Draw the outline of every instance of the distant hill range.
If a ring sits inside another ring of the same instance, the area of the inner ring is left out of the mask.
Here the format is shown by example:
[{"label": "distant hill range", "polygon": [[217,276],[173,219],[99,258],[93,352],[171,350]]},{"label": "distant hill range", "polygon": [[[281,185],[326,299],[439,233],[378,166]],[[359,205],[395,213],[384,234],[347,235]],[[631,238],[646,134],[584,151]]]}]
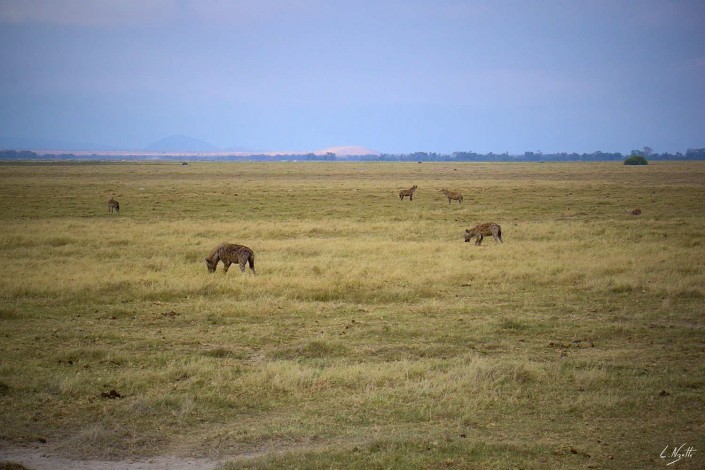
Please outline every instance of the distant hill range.
[{"label": "distant hill range", "polygon": [[220,148],[201,139],[179,134],[166,137],[152,143],[141,149],[112,146],[92,143],[45,139],[35,139],[4,136],[0,136],[0,150],[34,151],[40,154],[68,154],[73,153],[85,155],[94,153],[98,155],[113,155],[168,154],[186,155],[191,154],[225,154],[232,153],[258,155],[277,155],[282,154],[297,155],[313,154],[319,156],[334,154],[339,158],[362,156],[379,156],[380,152],[361,146],[340,146],[325,148],[314,152],[296,151],[291,152],[277,151],[264,151],[241,147],[234,147]]},{"label": "distant hill range", "polygon": [[379,152],[365,147],[359,146],[340,146],[338,147],[332,147],[320,150],[315,152],[316,155],[325,155],[329,153],[335,154],[338,157],[363,156],[378,156],[381,154]]},{"label": "distant hill range", "polygon": [[619,152],[565,153],[567,152],[545,154],[540,152],[526,152],[522,154],[496,154],[491,152],[486,154],[464,151],[449,153],[424,152],[402,153],[384,153],[362,146],[338,146],[325,148],[315,151],[291,151],[255,150],[239,147],[219,148],[203,140],[183,135],[173,135],[157,141],[141,149],[110,146],[92,143],[0,136],[0,159],[5,160],[57,159],[62,160],[137,160],[150,159],[179,160],[190,159],[208,161],[282,161],[315,160],[330,161],[340,160],[381,161],[402,161],[417,162],[428,161],[485,162],[621,161],[630,155],[642,155],[648,160],[705,160],[705,148],[688,148],[685,153],[651,153],[645,156],[641,150],[634,150],[625,155]]},{"label": "distant hill range", "polygon": [[231,152],[246,153],[255,152],[251,149],[243,147],[234,147],[220,148],[208,142],[199,139],[184,135],[173,135],[155,142],[147,146],[144,150],[150,152],[156,152],[167,153],[171,152],[178,153],[224,153]]}]

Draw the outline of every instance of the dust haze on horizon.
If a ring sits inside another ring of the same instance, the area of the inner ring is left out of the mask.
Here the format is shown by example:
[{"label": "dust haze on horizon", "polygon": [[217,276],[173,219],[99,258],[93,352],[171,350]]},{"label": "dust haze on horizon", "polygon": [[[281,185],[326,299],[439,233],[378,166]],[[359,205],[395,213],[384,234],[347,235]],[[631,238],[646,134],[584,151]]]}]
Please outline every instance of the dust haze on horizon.
[{"label": "dust haze on horizon", "polygon": [[217,147],[274,151],[310,151],[356,145],[386,153],[471,151],[519,154],[525,152],[625,152],[647,146],[658,152],[680,152],[705,146],[705,3],[699,0],[530,1],[272,0],[251,1],[199,0],[124,0],[117,2],[86,0],[0,0],[0,138],[42,141],[80,142],[115,149],[144,149],[168,136],[185,135]]}]

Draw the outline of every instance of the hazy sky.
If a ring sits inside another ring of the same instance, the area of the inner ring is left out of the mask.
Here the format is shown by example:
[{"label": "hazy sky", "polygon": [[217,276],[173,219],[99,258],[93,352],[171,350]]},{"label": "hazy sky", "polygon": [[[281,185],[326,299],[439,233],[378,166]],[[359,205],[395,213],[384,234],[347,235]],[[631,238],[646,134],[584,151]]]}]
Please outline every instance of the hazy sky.
[{"label": "hazy sky", "polygon": [[0,0],[0,135],[97,143],[116,147],[141,148],[168,135],[185,134],[224,148],[238,146],[261,150],[308,151],[339,145],[359,145],[390,153],[420,151],[467,151],[504,153],[623,151],[649,146],[659,153],[705,147],[705,0],[531,0]]}]

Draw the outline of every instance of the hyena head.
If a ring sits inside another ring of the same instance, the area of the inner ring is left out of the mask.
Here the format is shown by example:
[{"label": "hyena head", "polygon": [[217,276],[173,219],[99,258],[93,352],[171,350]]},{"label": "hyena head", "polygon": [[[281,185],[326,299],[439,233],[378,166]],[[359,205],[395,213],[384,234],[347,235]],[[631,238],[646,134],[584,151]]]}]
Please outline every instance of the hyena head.
[{"label": "hyena head", "polygon": [[215,261],[209,258],[205,258],[205,260],[207,267],[209,273],[213,273],[216,271],[217,261]]},{"label": "hyena head", "polygon": [[465,242],[469,242],[476,234],[471,230],[466,230],[464,236]]}]

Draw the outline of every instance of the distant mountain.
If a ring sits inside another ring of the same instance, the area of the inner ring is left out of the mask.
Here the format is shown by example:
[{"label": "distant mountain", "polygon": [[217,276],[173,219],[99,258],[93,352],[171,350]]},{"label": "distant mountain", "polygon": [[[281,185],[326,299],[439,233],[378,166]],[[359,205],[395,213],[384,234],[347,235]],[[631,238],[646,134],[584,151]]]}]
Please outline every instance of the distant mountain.
[{"label": "distant mountain", "polygon": [[365,147],[359,146],[340,146],[336,147],[331,147],[314,152],[317,155],[324,155],[328,153],[332,153],[339,157],[356,156],[365,156],[370,155],[379,156],[380,154],[379,152]]},{"label": "distant mountain", "polygon": [[155,142],[147,146],[144,150],[155,152],[215,152],[220,150],[219,148],[207,142],[191,137],[183,135],[173,135]]}]

